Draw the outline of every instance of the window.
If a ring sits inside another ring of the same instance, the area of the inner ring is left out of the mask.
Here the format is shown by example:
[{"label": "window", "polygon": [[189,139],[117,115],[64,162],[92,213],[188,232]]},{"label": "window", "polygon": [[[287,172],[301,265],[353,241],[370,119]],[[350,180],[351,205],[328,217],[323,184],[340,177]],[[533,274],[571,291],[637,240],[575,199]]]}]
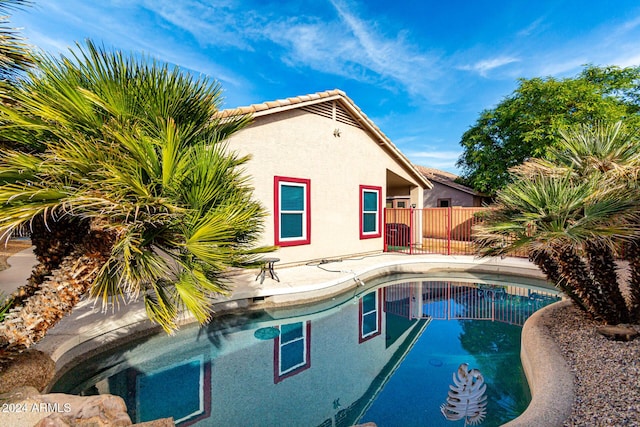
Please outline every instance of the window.
[{"label": "window", "polygon": [[275,234],[275,245],[282,246],[288,246],[310,244],[310,180],[304,179],[280,177],[276,176],[274,180]]},{"label": "window", "polygon": [[367,186],[360,185],[360,239],[381,237],[381,217],[380,212],[382,192],[381,187]]},{"label": "window", "polygon": [[440,207],[450,207],[451,205],[451,200],[450,198],[448,199],[438,199],[437,202],[437,206]]},{"label": "window", "polygon": [[310,322],[298,322],[280,326],[280,334],[274,341],[275,362],[274,371],[274,382],[277,383],[310,367],[310,335],[311,327]]},{"label": "window", "polygon": [[359,342],[361,343],[378,335],[380,335],[381,331],[380,299],[378,290],[366,294],[360,298],[360,303],[359,307],[360,315],[360,320],[359,324],[360,328]]},{"label": "window", "polygon": [[404,201],[398,201],[397,204],[397,208],[406,208],[406,202]]}]

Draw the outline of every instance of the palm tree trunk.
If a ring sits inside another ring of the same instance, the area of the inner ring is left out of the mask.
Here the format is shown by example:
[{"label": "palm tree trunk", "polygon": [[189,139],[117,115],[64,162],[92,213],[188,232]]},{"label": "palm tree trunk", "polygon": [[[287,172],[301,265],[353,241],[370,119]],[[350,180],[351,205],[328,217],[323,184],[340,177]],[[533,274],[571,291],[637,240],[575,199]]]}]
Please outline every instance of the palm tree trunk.
[{"label": "palm tree trunk", "polygon": [[608,324],[618,324],[618,316],[611,317],[611,310],[606,309],[607,303],[600,288],[590,275],[589,270],[586,264],[573,247],[569,245],[559,245],[554,248],[554,257],[558,265],[561,276],[565,278],[567,285],[574,289],[577,303],[587,308],[587,313],[592,313],[594,318],[599,318]]},{"label": "palm tree trunk", "polygon": [[640,239],[634,239],[625,246],[625,258],[629,263],[630,273],[629,284],[629,294],[630,298],[629,303],[630,320],[636,322],[640,322]]},{"label": "palm tree trunk", "polygon": [[0,326],[0,347],[25,349],[29,347],[44,337],[48,330],[73,309],[90,287],[99,269],[105,263],[104,259],[84,255],[78,251],[74,251],[64,259],[59,268],[53,271],[51,276],[41,284],[37,293],[27,299],[22,306],[14,308],[7,313],[4,321]]},{"label": "palm tree trunk", "polygon": [[605,317],[616,323],[627,323],[629,320],[629,311],[625,299],[621,292],[619,285],[619,279],[616,270],[616,264],[612,249],[608,246],[597,240],[590,240],[585,246],[585,250],[591,273],[596,283],[596,287],[602,290],[603,297],[606,303],[604,308],[607,312]]},{"label": "palm tree trunk", "polygon": [[61,260],[58,267],[51,272],[40,285],[37,292],[23,301],[21,306],[14,307],[7,313],[4,320],[0,325],[0,360],[3,360],[2,353],[9,353],[25,349],[42,339],[50,328],[71,311],[81,298],[90,288],[98,272],[108,259],[114,239],[107,233],[92,231],[85,236],[85,241],[79,245]]},{"label": "palm tree trunk", "polygon": [[561,276],[558,265],[549,252],[541,249],[539,250],[532,250],[529,255],[529,260],[533,262],[553,284],[575,303],[581,310],[588,312],[587,308],[582,301],[577,295],[575,291],[567,281]]},{"label": "palm tree trunk", "polygon": [[34,253],[39,264],[35,266],[26,284],[22,286],[12,294],[13,306],[20,306],[24,300],[34,295],[47,276],[60,265],[61,261],[89,234],[89,226],[88,221],[82,221],[76,218],[63,217],[56,219],[49,219],[45,221],[44,217],[40,215],[32,220],[29,225],[31,241],[34,246]]}]

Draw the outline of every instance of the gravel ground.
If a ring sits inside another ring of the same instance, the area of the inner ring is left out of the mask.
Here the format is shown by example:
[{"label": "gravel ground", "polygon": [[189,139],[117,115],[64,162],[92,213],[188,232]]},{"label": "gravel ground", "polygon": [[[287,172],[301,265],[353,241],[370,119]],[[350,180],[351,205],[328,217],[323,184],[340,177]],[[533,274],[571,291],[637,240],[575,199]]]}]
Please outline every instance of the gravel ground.
[{"label": "gravel ground", "polygon": [[[563,426],[640,426],[640,338],[630,342],[611,341],[595,331],[599,324],[588,319],[573,305],[568,308],[554,311],[554,320],[550,326],[550,332],[560,347],[564,357],[576,376],[576,397],[571,416]],[[639,331],[640,325],[629,325]]]}]

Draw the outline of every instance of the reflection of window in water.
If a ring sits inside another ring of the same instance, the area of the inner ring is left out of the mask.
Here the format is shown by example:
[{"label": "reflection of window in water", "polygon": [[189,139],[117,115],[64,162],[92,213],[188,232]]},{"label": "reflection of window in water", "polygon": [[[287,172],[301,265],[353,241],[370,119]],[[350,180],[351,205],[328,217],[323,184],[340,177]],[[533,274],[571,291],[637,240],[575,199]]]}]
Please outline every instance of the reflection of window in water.
[{"label": "reflection of window in water", "polygon": [[303,370],[307,369],[310,365],[310,360],[309,356],[310,344],[309,338],[310,332],[310,322],[296,322],[298,323],[285,324],[280,326],[280,334],[275,341],[276,360],[277,370],[275,377],[275,382],[278,382]]},{"label": "reflection of window in water", "polygon": [[[135,373],[135,420],[140,421],[148,421],[160,418],[173,417],[176,423],[199,420],[209,417],[211,409],[210,394],[210,364],[204,361],[204,357],[200,356],[185,362],[167,367],[157,371],[145,374]],[[169,401],[165,398],[169,395],[173,396]],[[174,394],[175,390],[180,390],[180,393]]]},{"label": "reflection of window in water", "polygon": [[364,341],[380,334],[380,329],[381,327],[380,322],[379,297],[377,290],[364,295],[360,300],[360,342]]}]

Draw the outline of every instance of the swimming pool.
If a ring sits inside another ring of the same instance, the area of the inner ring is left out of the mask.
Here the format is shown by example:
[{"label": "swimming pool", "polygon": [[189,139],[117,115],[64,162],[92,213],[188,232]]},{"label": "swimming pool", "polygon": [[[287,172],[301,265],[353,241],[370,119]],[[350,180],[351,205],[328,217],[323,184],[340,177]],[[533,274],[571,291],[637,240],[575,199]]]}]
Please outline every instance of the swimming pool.
[{"label": "swimming pool", "polygon": [[507,277],[479,277],[472,281],[447,277],[394,275],[329,299],[302,306],[249,311],[241,314],[218,316],[207,328],[187,327],[174,336],[157,335],[145,338],[87,360],[67,372],[56,382],[51,391],[78,394],[112,393],[124,397],[134,423],[172,416],[179,426],[347,426],[371,421],[380,426],[464,425],[464,421],[450,422],[440,413],[440,406],[445,402],[453,374],[462,362],[481,371],[487,386],[487,415],[482,426],[499,425],[518,416],[528,405],[530,396],[519,359],[521,326],[534,311],[558,299],[558,293],[541,282],[517,284],[520,280]]}]

